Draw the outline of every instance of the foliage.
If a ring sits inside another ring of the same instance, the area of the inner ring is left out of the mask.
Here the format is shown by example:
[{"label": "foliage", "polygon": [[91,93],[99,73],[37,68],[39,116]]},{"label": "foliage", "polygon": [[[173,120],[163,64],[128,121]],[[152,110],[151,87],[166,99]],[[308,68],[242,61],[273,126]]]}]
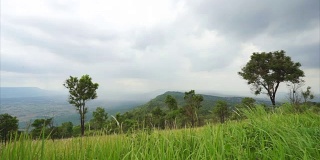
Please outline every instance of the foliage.
[{"label": "foliage", "polygon": [[54,129],[53,124],[53,118],[48,118],[46,119],[35,119],[31,125],[33,128],[31,132],[31,133],[34,138],[44,136],[46,137],[53,134],[51,133]]},{"label": "foliage", "polygon": [[67,79],[63,85],[68,89],[69,89],[69,103],[75,106],[77,111],[78,111],[80,116],[81,133],[82,137],[84,134],[85,126],[84,128],[85,122],[85,114],[87,113],[86,102],[93,99],[97,98],[97,94],[96,91],[98,88],[98,83],[93,83],[91,77],[88,75],[83,75],[80,79],[71,76]]},{"label": "foliage", "polygon": [[[267,53],[265,52],[259,53],[257,52],[252,54],[250,61],[238,73],[243,79],[247,80],[247,84],[252,85],[252,88],[256,95],[262,93],[264,93],[268,95],[274,107],[275,101],[276,93],[281,82],[286,82],[299,83],[300,77],[304,77],[304,72],[298,68],[302,65],[299,63],[294,63],[289,56],[285,56],[285,51],[281,50],[282,51],[276,51]],[[262,92],[263,88],[266,92]]]},{"label": "foliage", "polygon": [[97,110],[93,112],[93,119],[91,121],[91,127],[94,129],[98,130],[103,128],[106,123],[106,122],[108,118],[108,114],[109,113],[105,112],[105,109],[101,107],[97,107],[96,109]]},{"label": "foliage", "polygon": [[220,123],[224,123],[227,119],[229,116],[231,111],[230,110],[226,101],[225,101],[220,100],[216,102],[213,112],[215,115],[219,117],[220,121]]},{"label": "foliage", "polygon": [[251,108],[255,107],[256,100],[250,97],[246,97],[242,99],[241,103],[244,107],[245,106],[249,108]]},{"label": "foliage", "polygon": [[178,105],[176,100],[173,96],[169,95],[168,94],[165,100],[166,105],[168,106],[169,110],[174,110],[178,109]]},{"label": "foliage", "polygon": [[65,122],[61,124],[62,125],[58,127],[59,138],[65,138],[72,137],[73,133],[73,123],[71,122]]},{"label": "foliage", "polygon": [[162,111],[160,107],[156,107],[151,113],[152,113],[152,118],[153,126],[154,128],[163,129],[165,128],[165,114],[166,116],[165,112]]},{"label": "foliage", "polygon": [[0,114],[0,140],[4,142],[5,144],[8,139],[10,135],[18,130],[18,121],[17,117],[14,117],[6,113],[4,114]]},{"label": "foliage", "polygon": [[254,109],[257,104],[255,99],[254,99],[250,97],[246,97],[242,99],[240,104],[235,105],[235,107],[232,113],[231,118],[233,120],[241,120],[246,118],[243,112],[245,110],[249,110],[247,109],[251,110]]},{"label": "foliage", "polygon": [[185,115],[189,118],[192,127],[195,127],[197,121],[198,123],[199,121],[197,114],[197,109],[198,111],[201,106],[201,102],[203,101],[203,96],[201,95],[195,94],[195,92],[196,91],[192,90],[188,92],[185,92],[184,100],[186,101],[186,105],[184,107],[184,111]]},{"label": "foliage", "polygon": [[310,92],[311,88],[312,87],[308,86],[306,91],[302,91],[301,93],[304,99],[305,104],[308,100],[309,98],[310,100],[314,98],[314,96],[311,92],[311,90]]}]

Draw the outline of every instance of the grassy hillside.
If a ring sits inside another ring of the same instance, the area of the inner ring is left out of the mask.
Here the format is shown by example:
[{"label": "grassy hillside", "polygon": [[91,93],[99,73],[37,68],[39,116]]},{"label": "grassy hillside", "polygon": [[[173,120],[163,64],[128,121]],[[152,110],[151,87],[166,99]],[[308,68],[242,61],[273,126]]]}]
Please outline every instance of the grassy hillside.
[{"label": "grassy hillside", "polygon": [[300,114],[294,114],[286,113],[286,110],[281,108],[272,113],[268,113],[260,106],[256,111],[252,112],[248,111],[245,114],[249,119],[239,122],[232,121],[224,124],[214,125],[207,125],[201,128],[158,131],[141,131],[125,135],[99,135],[92,137],[74,138],[54,141],[50,140],[32,140],[27,136],[22,135],[9,144],[0,146],[0,160],[15,159],[35,160],[39,159],[131,159],[175,159],[179,160],[194,159],[291,159],[320,159],[320,117],[318,114],[307,112]]}]

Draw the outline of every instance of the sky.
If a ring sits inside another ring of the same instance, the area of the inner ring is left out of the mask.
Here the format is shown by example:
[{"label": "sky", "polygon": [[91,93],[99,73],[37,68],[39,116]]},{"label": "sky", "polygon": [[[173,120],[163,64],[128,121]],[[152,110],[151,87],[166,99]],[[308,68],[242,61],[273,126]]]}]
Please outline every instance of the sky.
[{"label": "sky", "polygon": [[[311,86],[314,93],[319,95],[320,89],[320,35],[319,31],[320,25],[319,0],[270,0],[266,1],[246,0],[231,0],[227,1],[215,0],[95,0],[88,1],[84,0],[30,0],[26,1],[10,0],[1,0],[1,87],[38,87],[43,89],[68,92],[62,85],[69,76],[80,77],[85,74],[91,75],[93,82],[99,83],[98,96],[108,99],[127,98],[131,95],[136,94],[160,93],[166,91],[188,91],[193,89],[199,92],[211,92],[244,96],[254,96],[246,82],[237,74],[249,60],[253,52],[268,52],[280,50],[285,50],[287,55],[291,57],[294,62],[300,62],[305,75],[306,86]],[[279,92],[289,92],[285,83],[281,83]]]}]

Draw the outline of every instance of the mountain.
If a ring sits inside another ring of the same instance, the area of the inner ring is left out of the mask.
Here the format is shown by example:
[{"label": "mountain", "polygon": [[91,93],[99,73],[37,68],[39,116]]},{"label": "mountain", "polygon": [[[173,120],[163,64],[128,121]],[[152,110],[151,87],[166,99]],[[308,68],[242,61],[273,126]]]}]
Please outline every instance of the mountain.
[{"label": "mountain", "polygon": [[0,87],[0,97],[3,98],[13,98],[30,97],[39,97],[48,96],[59,95],[59,93],[57,92],[45,90],[35,87]]}]

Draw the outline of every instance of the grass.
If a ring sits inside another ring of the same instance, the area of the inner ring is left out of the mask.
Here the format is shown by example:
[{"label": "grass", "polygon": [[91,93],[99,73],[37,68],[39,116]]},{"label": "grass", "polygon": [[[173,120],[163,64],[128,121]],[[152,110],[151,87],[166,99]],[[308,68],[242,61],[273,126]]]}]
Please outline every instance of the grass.
[{"label": "grass", "polygon": [[0,156],[1,160],[16,160],[58,159],[84,160],[103,159],[126,159],[130,160],[155,159],[173,159],[177,160],[198,159],[304,159],[313,160],[320,159],[320,116],[314,113],[290,114],[279,110],[274,113],[266,113],[263,109],[258,107],[256,111],[247,111],[245,114],[249,119],[239,122],[234,121],[223,124],[209,124],[201,128],[188,128],[177,130],[151,131],[153,132],[139,131],[132,134],[122,135],[99,135],[91,137],[83,137],[58,140],[31,140],[31,138],[25,135],[18,137],[5,146],[1,145]]}]

